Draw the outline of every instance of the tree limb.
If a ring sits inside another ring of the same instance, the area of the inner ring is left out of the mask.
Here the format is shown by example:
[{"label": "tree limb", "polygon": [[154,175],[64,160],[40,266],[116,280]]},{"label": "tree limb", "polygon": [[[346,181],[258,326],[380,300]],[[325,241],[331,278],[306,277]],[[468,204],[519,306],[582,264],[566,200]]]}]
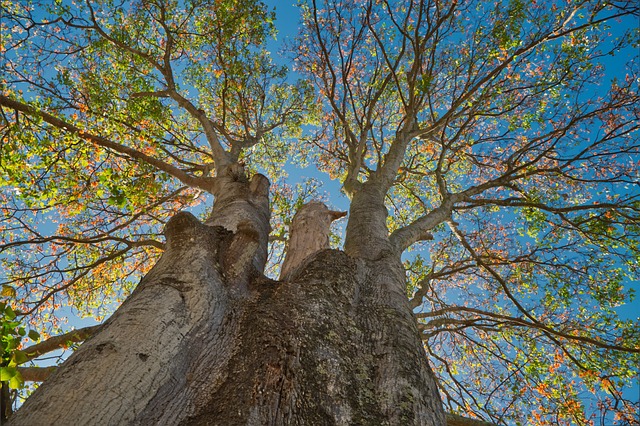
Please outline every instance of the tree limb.
[{"label": "tree limb", "polygon": [[434,238],[429,231],[433,229],[438,225],[445,222],[451,218],[451,214],[455,203],[462,200],[463,197],[457,194],[449,194],[442,202],[440,206],[406,226],[395,230],[389,237],[393,245],[400,253],[416,242]]},{"label": "tree limb", "polygon": [[496,426],[492,423],[480,420],[464,417],[456,414],[450,413],[446,413],[446,422],[447,426]]},{"label": "tree limb", "polygon": [[46,340],[21,350],[21,352],[25,354],[27,358],[25,362],[32,360],[52,351],[65,347],[67,344],[80,342],[85,340],[97,333],[102,328],[102,324],[99,325],[91,326],[71,331],[62,335],[54,336]]},{"label": "tree limb", "polygon": [[[602,349],[613,350],[632,353],[640,353],[640,349],[631,347],[610,344],[610,343],[585,336],[574,335],[559,331],[549,326],[538,321],[535,322],[524,319],[468,307],[458,306],[451,306],[439,310],[426,313],[419,313],[415,315],[420,318],[434,317],[440,315],[450,312],[465,312],[491,318],[497,320],[503,321],[514,326],[541,330],[542,331],[562,338],[571,341],[571,340],[593,345]],[[448,323],[456,323],[460,320],[442,319],[438,319],[431,323],[436,326]]]},{"label": "tree limb", "polygon": [[[633,353],[640,353],[640,348],[631,348],[613,345],[601,342],[598,340],[583,336],[574,335],[555,330],[539,320],[517,300],[509,288],[506,282],[497,271],[485,262],[482,259],[475,251],[466,238],[458,228],[455,223],[449,221],[449,226],[463,246],[475,260],[479,266],[483,268],[493,276],[500,285],[506,296],[529,321],[520,318],[518,322],[525,324],[529,327],[538,328],[548,336],[553,341],[562,346],[555,336],[571,341],[580,341],[591,344],[604,349],[610,349]],[[580,365],[575,358],[568,354],[573,361]]]},{"label": "tree limb", "polygon": [[0,105],[9,108],[22,112],[30,116],[40,117],[45,122],[55,127],[73,134],[83,139],[94,143],[100,146],[129,156],[134,159],[140,160],[159,169],[176,178],[187,185],[209,191],[210,189],[209,180],[192,176],[180,169],[159,159],[150,156],[130,147],[117,143],[103,137],[91,134],[53,115],[26,104],[3,95],[0,95]]},{"label": "tree limb", "polygon": [[234,161],[224,149],[215,130],[214,124],[208,117],[204,111],[204,110],[198,108],[190,101],[177,92],[172,86],[167,92],[168,96],[172,99],[182,108],[201,124],[205,135],[210,145],[216,168],[218,172]]},{"label": "tree limb", "polygon": [[55,366],[50,366],[48,367],[18,367],[17,371],[21,374],[23,381],[39,382],[43,382],[53,373],[59,368]]},{"label": "tree limb", "polygon": [[82,244],[95,244],[108,241],[113,241],[127,245],[129,247],[138,247],[149,246],[154,247],[159,250],[165,250],[165,244],[159,241],[151,239],[146,239],[135,241],[128,240],[124,238],[109,235],[101,237],[85,238],[79,238],[60,235],[53,235],[55,236],[44,237],[27,240],[19,240],[10,242],[6,244],[0,245],[0,253],[5,250],[12,247],[17,246],[33,244],[43,244],[51,242],[58,243],[64,242]]}]

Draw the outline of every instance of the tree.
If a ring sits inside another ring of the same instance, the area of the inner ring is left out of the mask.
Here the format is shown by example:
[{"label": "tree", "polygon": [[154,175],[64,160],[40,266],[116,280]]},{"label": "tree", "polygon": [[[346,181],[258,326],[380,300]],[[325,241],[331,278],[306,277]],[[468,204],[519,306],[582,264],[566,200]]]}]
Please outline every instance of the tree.
[{"label": "tree", "polygon": [[[635,423],[636,405],[621,391],[633,378],[640,351],[639,323],[617,318],[615,307],[633,298],[629,285],[638,278],[640,220],[638,63],[632,59],[622,70],[606,65],[605,57],[623,58],[638,42],[638,29],[629,24],[640,12],[633,2],[578,1],[546,3],[416,0],[312,1],[302,5],[301,31],[291,50],[301,80],[294,83],[266,51],[267,39],[275,33],[274,15],[260,2],[234,0],[85,1],[3,3],[3,128],[0,164],[3,176],[2,261],[7,271],[3,289],[3,402],[9,395],[7,381],[42,373],[17,367],[64,343],[88,340],[13,413],[11,424],[55,424],[73,419],[85,424],[445,424],[468,421],[459,414],[501,424],[584,424],[596,420]],[[273,177],[292,159],[311,162],[341,182],[350,202],[343,251],[328,249],[329,224],[341,215],[312,202],[290,217],[314,189],[301,186],[298,196]],[[45,337],[62,303],[99,317],[127,298],[103,325],[18,349],[27,321]],[[282,280],[267,278],[263,272],[277,263],[273,245],[289,240]],[[209,215],[200,207],[211,199],[215,199]]]}]

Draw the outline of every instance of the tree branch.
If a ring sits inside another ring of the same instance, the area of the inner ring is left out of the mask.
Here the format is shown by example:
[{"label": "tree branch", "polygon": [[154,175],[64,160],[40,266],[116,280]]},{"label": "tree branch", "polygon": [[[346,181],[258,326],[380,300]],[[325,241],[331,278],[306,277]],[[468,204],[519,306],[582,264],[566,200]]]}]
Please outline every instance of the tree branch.
[{"label": "tree branch", "polygon": [[450,219],[455,203],[461,201],[464,197],[458,194],[448,194],[439,207],[433,210],[411,223],[394,231],[389,237],[391,242],[397,251],[401,253],[413,244],[419,241],[432,239],[433,237],[429,231],[433,229],[438,225],[445,222]]},{"label": "tree branch", "polygon": [[78,238],[60,235],[56,235],[48,237],[42,237],[29,240],[23,240],[13,241],[6,244],[0,245],[0,253],[9,248],[17,246],[33,244],[43,244],[51,242],[63,242],[83,244],[95,244],[108,241],[113,241],[125,244],[129,247],[136,247],[151,246],[161,250],[165,250],[165,244],[159,241],[151,239],[147,239],[135,241],[127,240],[127,239],[114,236],[109,236],[89,238]]},{"label": "tree branch", "polygon": [[142,161],[157,168],[178,179],[185,184],[194,187],[209,191],[211,187],[210,180],[192,176],[180,169],[159,159],[150,156],[130,147],[117,143],[103,137],[91,134],[53,115],[35,108],[29,105],[0,94],[0,106],[10,108],[30,116],[40,117],[45,122],[55,127],[75,135],[82,139],[92,142],[99,146],[127,155],[134,159]]},{"label": "tree branch", "polygon": [[[530,321],[522,320],[517,321],[529,327],[540,329],[552,340],[562,347],[554,336],[566,339],[572,341],[580,341],[584,343],[588,343],[604,349],[609,349],[633,353],[640,353],[640,348],[630,348],[612,345],[584,336],[578,336],[558,331],[544,324],[540,321],[526,309],[522,305],[515,297],[508,287],[507,283],[496,270],[486,263],[482,259],[475,251],[465,237],[459,230],[455,224],[449,222],[450,228],[464,247],[476,261],[478,265],[483,268],[497,280],[507,297],[525,317],[529,318]],[[570,355],[569,355],[576,364],[581,365]]]},{"label": "tree branch", "polygon": [[83,341],[94,335],[102,328],[102,324],[94,326],[91,326],[79,329],[73,330],[67,333],[53,337],[24,349],[20,351],[25,354],[27,358],[25,362],[35,359],[47,353],[64,347],[70,343],[75,343]]},{"label": "tree branch", "polygon": [[24,381],[39,382],[43,382],[52,374],[59,368],[55,366],[50,366],[48,367],[18,367],[17,369],[21,376]]},{"label": "tree branch", "polygon": [[446,422],[447,426],[495,426],[495,424],[481,420],[473,419],[461,416],[456,414],[450,413],[446,413]]},{"label": "tree branch", "polygon": [[208,118],[204,110],[198,108],[190,101],[177,92],[172,86],[170,89],[166,91],[169,97],[178,103],[178,105],[186,111],[202,125],[206,138],[210,145],[216,168],[219,171],[234,161],[230,156],[228,152],[224,150],[216,132],[213,122]]},{"label": "tree branch", "polygon": [[147,53],[117,40],[101,28],[96,19],[92,8],[89,2],[87,3],[92,15],[93,28],[105,39],[117,47],[126,51],[145,60],[160,72],[165,79],[168,89],[152,92],[142,92],[133,94],[132,97],[140,97],[144,96],[159,97],[169,97],[175,101],[203,126],[204,133],[210,145],[217,169],[220,170],[231,162],[228,154],[222,146],[212,122],[203,111],[199,109],[188,100],[177,92],[171,64],[171,55],[174,44],[175,44],[171,29],[166,25],[166,11],[163,5],[159,5],[161,16],[157,21],[164,29],[166,36],[166,42],[164,54],[161,63]]}]

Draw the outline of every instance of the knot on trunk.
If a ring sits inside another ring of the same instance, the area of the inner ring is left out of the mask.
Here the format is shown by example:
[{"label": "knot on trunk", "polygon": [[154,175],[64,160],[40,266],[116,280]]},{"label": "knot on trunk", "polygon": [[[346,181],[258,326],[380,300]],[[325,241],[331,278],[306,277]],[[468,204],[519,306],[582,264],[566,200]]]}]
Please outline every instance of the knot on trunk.
[{"label": "knot on trunk", "polygon": [[286,280],[292,278],[294,274],[306,261],[313,254],[326,249],[330,248],[329,240],[330,232],[330,226],[333,221],[345,216],[347,212],[333,211],[328,209],[323,203],[317,201],[313,201],[302,206],[295,215],[290,226],[289,239],[286,251],[286,256],[281,268],[280,280]]},{"label": "knot on trunk", "polygon": [[188,212],[179,212],[170,219],[166,224],[163,232],[166,238],[167,242],[165,253],[172,251],[180,251],[197,242],[213,249],[218,245],[214,242],[221,240],[232,233],[220,226],[208,226],[199,221],[194,215]]},{"label": "knot on trunk", "polygon": [[219,261],[227,281],[231,285],[236,285],[240,276],[245,278],[257,272],[254,266],[253,261],[260,246],[261,237],[260,232],[251,220],[244,219],[237,223],[234,232],[219,226],[211,226],[203,224],[193,215],[187,212],[179,212],[169,220],[165,227],[164,232],[167,239],[167,254],[171,253],[175,254],[183,252],[187,247],[204,243],[206,250],[213,250],[214,256]]},{"label": "knot on trunk", "polygon": [[174,239],[193,231],[196,228],[201,225],[200,221],[192,214],[188,212],[179,212],[170,219],[165,226],[164,233],[168,240]]},{"label": "knot on trunk", "polygon": [[230,178],[234,181],[241,182],[247,182],[247,178],[244,169],[244,163],[232,163],[227,166],[220,174],[222,176],[226,176]]}]

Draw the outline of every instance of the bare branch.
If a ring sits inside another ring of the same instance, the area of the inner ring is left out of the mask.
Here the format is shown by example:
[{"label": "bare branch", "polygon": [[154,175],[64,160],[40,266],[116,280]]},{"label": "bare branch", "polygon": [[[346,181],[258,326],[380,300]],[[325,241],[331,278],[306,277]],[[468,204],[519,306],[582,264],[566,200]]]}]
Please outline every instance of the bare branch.
[{"label": "bare branch", "polygon": [[44,382],[52,374],[59,368],[55,366],[50,366],[48,367],[18,367],[17,369],[21,376],[24,381],[37,382]]},{"label": "bare branch", "polygon": [[102,324],[98,325],[74,330],[61,335],[51,337],[46,340],[21,350],[21,352],[25,354],[27,358],[25,362],[35,359],[47,353],[64,347],[71,343],[75,343],[83,341],[94,335],[102,328]]},{"label": "bare branch", "polygon": [[[474,314],[480,316],[469,321],[476,321],[485,317],[502,321],[502,324],[508,324],[519,327],[538,329],[570,341],[580,342],[592,345],[604,349],[613,350],[631,353],[640,353],[640,348],[626,347],[605,342],[585,336],[570,334],[557,330],[552,326],[533,321],[527,321],[526,319],[514,317],[473,308],[458,306],[453,306],[426,313],[419,313],[415,315],[419,318],[428,318],[440,316],[449,313],[464,312]],[[445,318],[437,318],[423,325],[424,329],[434,326],[444,325],[450,323],[457,324],[460,320]]]},{"label": "bare branch", "polygon": [[122,243],[132,248],[135,247],[151,246],[161,250],[165,250],[165,244],[156,240],[148,239],[133,241],[127,239],[114,236],[109,236],[90,238],[78,238],[59,235],[54,235],[54,236],[38,238],[29,240],[25,240],[13,241],[6,244],[0,245],[0,253],[9,248],[22,245],[35,244],[42,244],[50,242],[65,242],[83,244],[94,244],[102,242],[111,241]]}]

